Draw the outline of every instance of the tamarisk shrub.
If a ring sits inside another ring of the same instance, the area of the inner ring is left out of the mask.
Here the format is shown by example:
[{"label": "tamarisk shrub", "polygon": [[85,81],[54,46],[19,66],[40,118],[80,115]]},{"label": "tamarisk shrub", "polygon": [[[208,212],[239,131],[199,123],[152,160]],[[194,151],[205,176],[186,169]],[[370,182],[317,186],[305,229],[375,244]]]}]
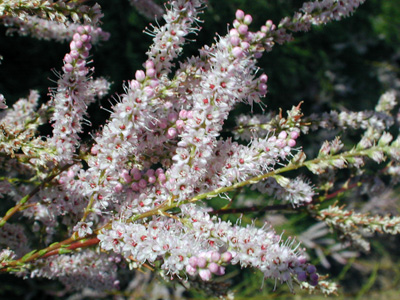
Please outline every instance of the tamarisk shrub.
[{"label": "tamarisk shrub", "polygon": [[[334,111],[303,117],[300,104],[286,112],[239,115],[228,139],[220,135],[230,114],[240,102],[252,106],[265,106],[269,77],[258,70],[257,61],[277,45],[292,41],[294,33],[349,16],[364,0],[306,2],[299,11],[275,24],[269,19],[257,30],[252,29],[252,16],[238,9],[226,34],[217,36],[214,44],[202,46],[198,55],[177,62],[184,46],[200,28],[200,14],[206,7],[206,0],[175,0],[166,4],[165,9],[150,1],[129,1],[146,15],[164,14],[161,23],[147,32],[154,38],[142,67],[123,85],[124,93],[116,97],[109,118],[99,130],[91,132],[91,140],[82,140],[85,124],[89,124],[88,105],[107,95],[110,84],[105,78],[95,78],[89,60],[92,46],[108,40],[109,34],[101,29],[102,12],[99,5],[87,6],[77,1],[4,1],[0,4],[1,22],[8,27],[10,33],[69,42],[69,51],[63,58],[63,67],[57,73],[57,86],[51,89],[48,101],[39,102],[39,92],[33,91],[10,107],[0,95],[0,159],[1,167],[0,196],[15,201],[15,206],[6,208],[0,223],[0,271],[27,278],[40,277],[60,280],[70,291],[89,287],[97,291],[117,289],[128,272],[134,278],[135,269],[150,269],[170,281],[179,281],[186,287],[198,287],[220,297],[232,297],[233,287],[215,284],[234,266],[259,270],[265,279],[287,284],[292,291],[296,285],[311,291],[319,290],[326,294],[336,293],[336,283],[327,281],[308,260],[306,251],[295,238],[277,232],[268,224],[231,222],[221,216],[230,213],[263,210],[256,206],[246,210],[237,205],[230,193],[248,186],[281,202],[269,209],[306,210],[310,216],[325,223],[337,233],[343,243],[365,250],[370,248],[365,233],[399,234],[400,218],[359,213],[329,201],[335,193],[356,187],[347,183],[340,188],[335,181],[340,169],[348,169],[347,176],[364,181],[372,162],[382,176],[390,177],[392,186],[397,185],[400,167],[400,136],[392,128],[399,125],[392,113],[397,104],[395,90],[382,94],[374,111],[348,112]],[[345,145],[340,136],[328,141],[322,141],[317,157],[307,158],[298,137],[323,129],[346,131],[355,128],[363,132],[360,140],[352,145]],[[40,136],[38,127],[49,122],[53,128],[50,136]],[[215,200],[226,198],[227,206],[215,209]],[[314,183],[307,179],[313,173],[320,176]]]}]

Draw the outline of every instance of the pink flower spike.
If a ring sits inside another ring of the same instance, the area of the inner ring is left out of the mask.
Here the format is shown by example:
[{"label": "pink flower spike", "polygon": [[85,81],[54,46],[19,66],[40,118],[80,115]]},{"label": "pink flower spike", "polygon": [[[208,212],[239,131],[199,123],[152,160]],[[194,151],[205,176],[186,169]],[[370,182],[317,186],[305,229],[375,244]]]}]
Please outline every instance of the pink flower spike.
[{"label": "pink flower spike", "polygon": [[237,20],[241,20],[243,19],[245,15],[243,11],[239,9],[239,10],[236,11],[235,16]]}]

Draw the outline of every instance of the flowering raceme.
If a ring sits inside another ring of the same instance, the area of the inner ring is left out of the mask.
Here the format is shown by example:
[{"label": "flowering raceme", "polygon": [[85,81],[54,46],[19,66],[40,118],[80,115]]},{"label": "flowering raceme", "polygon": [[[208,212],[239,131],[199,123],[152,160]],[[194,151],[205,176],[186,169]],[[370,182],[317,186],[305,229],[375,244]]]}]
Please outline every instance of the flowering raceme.
[{"label": "flowering raceme", "polygon": [[[116,290],[128,270],[146,268],[157,272],[167,280],[180,281],[193,287],[205,285],[214,295],[231,297],[230,288],[219,289],[212,285],[236,266],[256,269],[275,283],[286,283],[292,291],[295,285],[328,294],[336,292],[336,285],[326,280],[309,261],[307,252],[296,239],[277,232],[267,223],[254,220],[248,224],[230,221],[222,216],[234,212],[258,211],[257,204],[240,211],[230,193],[248,187],[274,199],[278,204],[272,207],[296,210],[305,209],[316,219],[323,221],[348,242],[357,246],[366,244],[356,225],[362,225],[364,231],[398,234],[399,217],[366,216],[335,205],[324,205],[335,193],[321,195],[333,188],[332,177],[345,167],[355,174],[364,174],[368,158],[377,162],[386,176],[393,176],[393,186],[399,174],[400,138],[389,133],[389,127],[399,124],[391,112],[397,104],[395,90],[384,93],[374,111],[350,112],[332,112],[304,117],[299,104],[285,113],[237,115],[236,125],[227,137],[223,133],[230,114],[240,104],[263,107],[268,88],[268,76],[258,70],[257,61],[275,46],[293,40],[292,32],[308,31],[312,25],[323,24],[349,16],[363,1],[347,1],[327,0],[304,3],[300,11],[276,24],[269,20],[257,31],[251,31],[253,17],[238,9],[227,34],[218,36],[214,44],[203,46],[197,55],[177,62],[185,43],[189,42],[192,34],[200,31],[200,14],[206,7],[206,0],[173,0],[164,9],[151,1],[129,1],[145,15],[163,13],[164,25],[153,26],[147,33],[154,38],[142,67],[123,85],[124,93],[116,97],[109,118],[98,131],[92,132],[90,141],[82,140],[83,124],[89,124],[88,106],[107,94],[111,84],[104,78],[94,78],[95,70],[89,67],[92,45],[107,42],[110,34],[102,30],[100,21],[102,14],[99,5],[85,6],[73,1],[6,1],[0,5],[0,21],[8,28],[8,32],[43,39],[69,42],[69,52],[64,56],[62,69],[58,74],[57,87],[50,90],[50,100],[39,105],[39,92],[31,91],[27,99],[21,99],[11,106],[0,94],[0,157],[1,167],[0,196],[15,201],[15,205],[7,208],[0,222],[0,271],[26,277],[58,278],[70,291],[89,287],[96,290]],[[307,159],[299,139],[322,128],[329,130],[362,129],[361,141],[347,148],[339,137],[324,143],[315,158]],[[305,173],[298,176],[286,173],[304,167],[320,177],[314,184]],[[51,123],[53,133],[45,138],[40,136],[39,125]],[[229,204],[220,209],[216,209],[214,199],[222,199]],[[22,214],[21,222],[30,230],[28,235],[13,215]],[[351,189],[348,184],[338,191]],[[38,234],[44,246],[37,243]]]}]

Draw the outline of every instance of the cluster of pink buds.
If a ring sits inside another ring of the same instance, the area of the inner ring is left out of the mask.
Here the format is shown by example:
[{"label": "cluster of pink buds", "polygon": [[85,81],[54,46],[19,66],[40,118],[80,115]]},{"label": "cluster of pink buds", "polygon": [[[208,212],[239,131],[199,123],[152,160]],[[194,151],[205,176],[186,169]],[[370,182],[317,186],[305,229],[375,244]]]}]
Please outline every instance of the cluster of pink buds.
[{"label": "cluster of pink buds", "polygon": [[190,263],[186,266],[186,270],[189,275],[194,276],[198,274],[202,280],[207,281],[211,280],[212,274],[219,275],[225,275],[225,267],[222,266],[222,264],[228,264],[232,259],[232,253],[228,251],[222,253],[222,254],[216,251],[209,251],[207,252],[202,252],[195,256],[190,257],[189,262]]},{"label": "cluster of pink buds", "polygon": [[86,64],[86,60],[89,55],[89,51],[92,46],[90,42],[92,38],[90,34],[91,30],[91,26],[81,26],[77,28],[77,32],[73,35],[73,39],[70,43],[71,52],[65,55],[64,60],[64,65],[63,70],[67,73],[72,73],[73,71],[77,72],[79,76],[85,76],[87,73]]},{"label": "cluster of pink buds", "polygon": [[125,169],[121,172],[120,177],[120,181],[114,188],[117,193],[122,192],[123,188],[123,184],[130,184],[130,187],[133,191],[138,192],[141,190],[146,188],[147,186],[155,184],[157,181],[161,184],[165,183],[166,177],[163,169],[159,168],[155,170],[153,169],[148,169],[145,173],[136,168],[134,168],[129,171]]}]

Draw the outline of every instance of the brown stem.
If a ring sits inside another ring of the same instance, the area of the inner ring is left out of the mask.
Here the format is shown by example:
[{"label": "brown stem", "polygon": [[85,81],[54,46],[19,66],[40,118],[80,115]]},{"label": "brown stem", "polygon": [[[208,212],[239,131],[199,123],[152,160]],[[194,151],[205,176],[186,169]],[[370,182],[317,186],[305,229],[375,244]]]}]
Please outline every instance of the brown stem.
[{"label": "brown stem", "polygon": [[211,212],[210,214],[214,215],[227,214],[236,214],[240,213],[257,212],[267,211],[282,210],[293,210],[296,208],[289,204],[281,204],[281,205],[261,206],[246,207],[242,208],[222,209]]}]

